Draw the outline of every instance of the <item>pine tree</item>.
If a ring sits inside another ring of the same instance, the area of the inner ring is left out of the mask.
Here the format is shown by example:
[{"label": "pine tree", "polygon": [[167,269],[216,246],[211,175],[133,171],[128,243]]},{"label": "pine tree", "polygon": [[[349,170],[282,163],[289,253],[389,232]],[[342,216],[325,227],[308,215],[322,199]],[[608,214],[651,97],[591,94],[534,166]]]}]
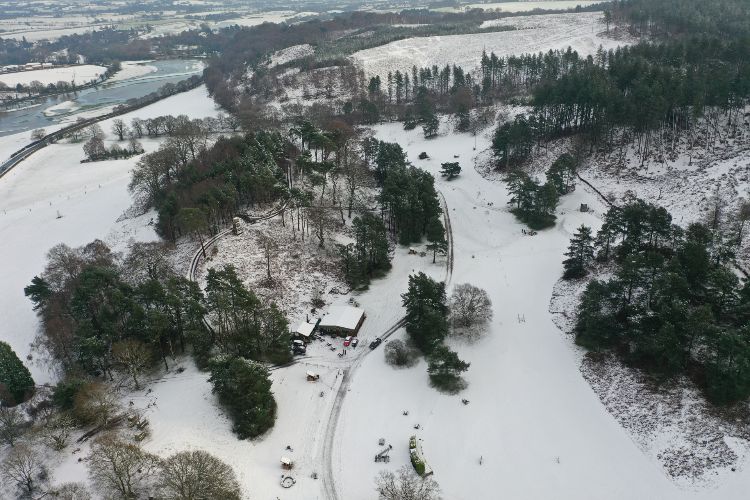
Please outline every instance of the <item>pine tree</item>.
[{"label": "pine tree", "polygon": [[213,389],[223,406],[226,407],[233,421],[233,431],[242,439],[257,437],[273,427],[276,416],[277,405],[272,392],[268,369],[261,364],[238,358],[223,357],[214,359],[210,362],[211,376],[209,380],[213,385]]},{"label": "pine tree", "polygon": [[425,138],[431,138],[437,135],[439,128],[439,120],[436,114],[432,113],[426,117],[423,123],[423,133]]},{"label": "pine tree", "polygon": [[461,360],[455,352],[443,345],[439,345],[432,350],[429,357],[428,368],[428,372],[431,382],[437,387],[442,389],[453,390],[460,388],[460,374],[468,370],[470,364]]},{"label": "pine tree", "polygon": [[443,177],[447,177],[447,180],[451,180],[460,174],[461,168],[458,162],[447,162],[441,164],[441,174]]},{"label": "pine tree", "polygon": [[575,279],[584,277],[588,273],[588,268],[594,257],[594,252],[593,239],[590,228],[584,225],[581,225],[571,240],[568,250],[565,254],[567,258],[563,263],[565,271],[563,275],[564,279]]},{"label": "pine tree", "polygon": [[403,304],[406,309],[406,331],[417,347],[424,353],[429,353],[442,342],[448,332],[447,311],[447,300],[444,283],[434,281],[422,272],[409,277],[408,291],[402,295]]},{"label": "pine tree", "polygon": [[9,344],[5,342],[0,341],[0,405],[13,406],[26,400],[32,393],[34,389],[34,381],[29,371],[20,360]]},{"label": "pine tree", "polygon": [[448,250],[448,243],[445,237],[445,230],[442,223],[438,217],[433,217],[428,223],[426,232],[426,236],[429,243],[426,249],[433,251],[433,263],[436,263],[436,256],[439,252],[441,254],[446,254]]}]

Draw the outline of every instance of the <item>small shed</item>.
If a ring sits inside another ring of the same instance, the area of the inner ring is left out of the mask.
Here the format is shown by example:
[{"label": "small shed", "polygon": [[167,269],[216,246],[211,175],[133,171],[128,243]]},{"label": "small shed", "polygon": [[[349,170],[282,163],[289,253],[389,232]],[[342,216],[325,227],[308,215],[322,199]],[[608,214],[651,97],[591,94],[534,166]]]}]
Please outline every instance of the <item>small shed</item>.
[{"label": "small shed", "polygon": [[306,374],[307,381],[315,381],[319,380],[320,376],[320,375],[316,373],[311,371],[307,371]]},{"label": "small shed", "polygon": [[580,212],[589,212],[589,209],[588,204],[582,203],[580,205]]},{"label": "small shed", "polygon": [[303,321],[296,327],[293,333],[295,337],[299,338],[305,342],[309,342],[310,341],[315,330],[318,325],[318,322],[314,323]]},{"label": "small shed", "polygon": [[351,306],[332,306],[326,314],[320,319],[319,328],[326,332],[337,335],[349,335],[356,336],[366,317],[364,309]]},{"label": "small shed", "polygon": [[289,457],[283,456],[280,458],[281,467],[286,470],[291,470],[293,467],[293,462]]}]

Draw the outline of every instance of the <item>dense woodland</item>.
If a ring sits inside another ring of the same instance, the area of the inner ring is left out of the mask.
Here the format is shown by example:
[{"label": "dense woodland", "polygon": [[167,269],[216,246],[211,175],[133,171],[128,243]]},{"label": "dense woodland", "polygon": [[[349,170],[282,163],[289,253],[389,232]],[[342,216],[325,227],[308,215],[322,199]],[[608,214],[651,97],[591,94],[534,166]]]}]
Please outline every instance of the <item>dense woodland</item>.
[{"label": "dense woodland", "polygon": [[717,238],[711,227],[696,223],[684,229],[674,225],[668,211],[636,199],[621,207],[614,207],[607,213],[601,229],[593,239],[588,228],[581,228],[572,241],[566,268],[574,275],[589,270],[593,259],[611,264],[614,275],[611,279],[595,279],[588,285],[581,301],[575,330],[577,343],[589,348],[614,350],[627,361],[663,378],[683,374],[689,376],[701,386],[712,401],[723,404],[746,399],[750,394],[750,337],[748,330],[750,303],[750,286],[742,282],[732,264],[732,246]]},{"label": "dense woodland", "polygon": [[[521,58],[516,69],[501,59],[494,65],[490,56],[489,74],[500,73],[499,77],[491,76],[491,81],[519,78],[521,83],[529,88],[532,111],[498,127],[494,145],[498,161],[505,167],[525,162],[535,144],[564,135],[579,134],[587,138],[592,147],[623,151],[623,145],[634,143],[643,162],[650,157],[662,157],[671,153],[680,139],[687,139],[691,148],[702,144],[708,147],[716,139],[734,135],[744,124],[743,111],[750,93],[750,46],[748,42],[750,17],[746,8],[740,8],[741,1],[701,2],[683,1],[678,12],[691,11],[682,24],[675,22],[673,1],[655,2],[627,2],[615,4],[614,17],[656,39],[657,43],[645,42],[607,52],[601,51],[594,57],[582,58],[570,51]],[[722,29],[721,20],[726,21],[728,30]],[[735,13],[736,19],[728,20]]]},{"label": "dense woodland", "polygon": [[[82,425],[94,423],[85,410],[95,396],[88,394],[99,380],[113,381],[125,376],[136,390],[160,363],[166,370],[175,365],[177,356],[192,351],[199,366],[211,368],[214,385],[222,401],[236,417],[235,429],[241,438],[257,436],[273,425],[274,406],[269,384],[256,386],[258,390],[241,399],[225,395],[225,366],[213,358],[282,362],[290,360],[288,325],[284,316],[273,304],[264,304],[241,283],[233,267],[210,271],[205,292],[194,282],[176,273],[167,260],[165,249],[160,244],[134,244],[126,256],[115,255],[103,242],[96,241],[76,249],[60,244],[49,251],[46,269],[25,290],[42,320],[42,330],[38,342],[58,361],[64,381],[55,389],[60,393],[56,401],[62,410],[70,409]],[[250,408],[256,408],[259,400],[267,401],[269,415],[256,420]],[[117,405],[113,403],[107,412],[107,419],[116,417]],[[242,377],[242,370],[229,371]],[[255,421],[249,428],[246,418]]]}]

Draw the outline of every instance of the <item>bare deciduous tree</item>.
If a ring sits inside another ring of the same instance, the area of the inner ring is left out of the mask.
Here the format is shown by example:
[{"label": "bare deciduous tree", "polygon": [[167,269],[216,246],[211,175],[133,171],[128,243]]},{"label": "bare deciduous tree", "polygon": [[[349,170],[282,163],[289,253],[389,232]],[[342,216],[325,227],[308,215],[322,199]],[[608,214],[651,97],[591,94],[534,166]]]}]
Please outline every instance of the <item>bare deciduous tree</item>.
[{"label": "bare deciduous tree", "polygon": [[358,192],[362,187],[367,187],[371,180],[372,176],[367,169],[366,163],[362,161],[356,152],[350,150],[344,158],[342,171],[345,180],[347,196],[347,208],[348,212],[347,216],[350,218],[357,202]]},{"label": "bare deciduous tree", "polygon": [[57,451],[64,449],[67,445],[71,434],[75,428],[75,424],[72,418],[65,414],[58,414],[53,417],[41,428],[40,432],[42,440],[49,447]]},{"label": "bare deciduous tree", "polygon": [[241,496],[239,484],[231,467],[217,458],[204,451],[184,451],[171,456],[162,462],[158,479],[158,484],[160,491],[160,497],[170,500],[189,500],[214,498],[225,500],[239,500]]},{"label": "bare deciduous tree", "polygon": [[97,138],[102,140],[106,137],[101,127],[98,123],[95,123],[85,128],[84,132],[84,136],[88,138]]},{"label": "bare deciduous tree", "polygon": [[271,268],[271,258],[277,253],[278,249],[278,244],[270,235],[266,233],[260,232],[258,235],[258,241],[260,246],[263,250],[266,262],[267,272],[267,277],[268,281],[272,281]]},{"label": "bare deciduous tree", "polygon": [[142,120],[138,118],[134,118],[131,122],[131,131],[134,137],[139,139],[143,138],[144,132],[144,125]]},{"label": "bare deciduous tree", "polygon": [[118,118],[118,119],[113,120],[112,128],[112,132],[117,135],[119,140],[122,141],[124,140],[129,131],[127,125],[123,120]]},{"label": "bare deciduous tree", "polygon": [[453,326],[457,328],[469,328],[474,326],[483,324],[490,320],[492,316],[492,304],[486,291],[467,283],[456,285],[450,299],[450,310]]},{"label": "bare deciduous tree", "polygon": [[381,471],[375,480],[376,484],[376,490],[381,500],[439,500],[440,489],[436,481],[430,477],[422,478],[415,473],[409,466],[404,466],[395,473],[388,471]]},{"label": "bare deciduous tree", "polygon": [[13,447],[23,432],[24,420],[19,409],[16,407],[0,407],[0,439],[11,446]]},{"label": "bare deciduous tree", "polygon": [[89,160],[93,161],[105,157],[107,153],[107,151],[102,139],[96,136],[91,138],[83,145],[83,150]]},{"label": "bare deciduous tree", "polygon": [[41,485],[46,477],[46,469],[43,462],[36,451],[28,445],[19,445],[13,449],[3,463],[2,471],[5,479],[10,483],[14,484],[24,496],[29,496],[35,492]]},{"label": "bare deciduous tree", "polygon": [[57,500],[91,500],[92,496],[85,484],[76,482],[64,483],[54,488],[53,493],[53,497]]},{"label": "bare deciduous tree", "polygon": [[34,130],[31,135],[31,139],[35,141],[37,141],[43,139],[47,134],[45,129],[41,128]]},{"label": "bare deciduous tree", "polygon": [[142,497],[149,486],[149,478],[155,473],[159,462],[157,457],[142,450],[139,446],[122,441],[110,434],[105,434],[94,441],[89,458],[89,473],[94,483],[104,492],[109,495],[128,499]]},{"label": "bare deciduous tree", "polygon": [[112,347],[112,354],[115,361],[126,371],[133,381],[135,390],[139,390],[140,386],[139,375],[149,367],[151,362],[151,353],[145,344],[137,340],[127,339],[116,343]]},{"label": "bare deciduous tree", "polygon": [[169,250],[164,242],[134,242],[128,247],[128,252],[123,261],[124,278],[130,283],[134,285],[149,280],[156,280],[165,281],[169,278],[177,275],[172,262],[168,257]]}]

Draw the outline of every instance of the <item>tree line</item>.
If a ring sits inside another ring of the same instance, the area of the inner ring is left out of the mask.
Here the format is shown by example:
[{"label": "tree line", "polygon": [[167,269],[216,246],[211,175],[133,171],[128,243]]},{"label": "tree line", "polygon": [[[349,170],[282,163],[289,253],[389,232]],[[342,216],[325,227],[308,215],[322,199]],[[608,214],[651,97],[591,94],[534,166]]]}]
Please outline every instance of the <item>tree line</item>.
[{"label": "tree line", "polygon": [[743,39],[713,36],[703,34],[668,40],[658,44],[646,43],[599,52],[597,56],[583,59],[570,52],[549,54],[536,61],[541,66],[535,73],[546,76],[534,80],[530,89],[532,111],[498,126],[494,145],[499,164],[503,167],[524,162],[536,144],[565,135],[582,134],[593,147],[602,146],[609,151],[633,143],[643,163],[651,155],[663,156],[672,151],[682,138],[687,138],[691,152],[694,145],[701,144],[709,148],[716,140],[735,133],[742,124],[742,116],[750,91],[750,49]]},{"label": "tree line", "polygon": [[214,232],[218,226],[231,220],[241,207],[274,201],[287,191],[286,178],[283,169],[285,141],[278,132],[261,131],[244,137],[221,137],[210,147],[206,147],[205,133],[178,135],[171,137],[156,151],[141,158],[133,172],[130,189],[142,202],[144,206],[155,208],[158,214],[157,229],[160,234],[174,242],[178,236]]}]

